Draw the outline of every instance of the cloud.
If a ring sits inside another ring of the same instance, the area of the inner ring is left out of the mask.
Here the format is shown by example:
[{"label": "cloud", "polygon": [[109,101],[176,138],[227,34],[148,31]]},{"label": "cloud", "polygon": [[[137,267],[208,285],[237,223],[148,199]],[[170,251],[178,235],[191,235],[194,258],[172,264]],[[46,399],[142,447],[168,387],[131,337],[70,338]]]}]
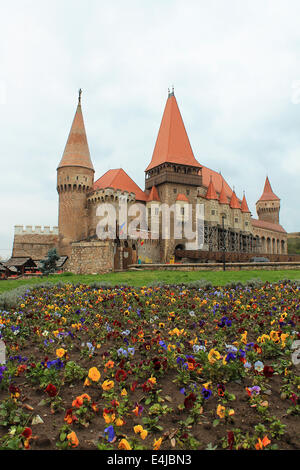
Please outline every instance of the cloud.
[{"label": "cloud", "polygon": [[298,1],[191,1],[187,2],[154,0],[149,2],[135,0],[107,2],[97,0],[79,1],[1,0],[0,36],[1,216],[0,249],[8,255],[11,251],[13,224],[57,224],[56,168],[63,151],[75,110],[78,88],[83,87],[83,110],[91,153],[98,178],[110,168],[123,167],[140,186],[144,187],[144,171],[151,158],[167,95],[167,88],[174,84],[175,92],[194,152],[200,163],[220,171],[241,197],[245,189],[250,208],[255,215],[255,203],[261,194],[267,173],[274,191],[282,200],[281,222],[288,232],[299,230],[299,162],[300,140],[298,127],[300,106],[295,99],[298,90],[291,87],[300,80],[300,32],[298,24],[300,5]]}]

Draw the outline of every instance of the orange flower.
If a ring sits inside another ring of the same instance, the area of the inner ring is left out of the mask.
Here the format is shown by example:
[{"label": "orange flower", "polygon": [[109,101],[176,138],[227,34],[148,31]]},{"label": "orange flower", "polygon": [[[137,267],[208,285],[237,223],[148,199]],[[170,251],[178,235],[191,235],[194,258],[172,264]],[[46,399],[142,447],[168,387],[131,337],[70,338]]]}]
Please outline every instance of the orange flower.
[{"label": "orange flower", "polygon": [[259,437],[258,440],[258,441],[255,446],[256,450],[261,450],[269,444],[272,442],[267,438],[269,437],[265,436],[262,441]]},{"label": "orange flower", "polygon": [[132,450],[132,449],[129,443],[126,439],[123,438],[120,442],[118,448],[122,450]]},{"label": "orange flower", "polygon": [[88,375],[89,379],[90,379],[95,382],[98,382],[101,376],[101,375],[97,368],[95,367],[93,367],[89,369],[89,371]]},{"label": "orange flower", "polygon": [[79,445],[79,441],[75,432],[73,431],[67,435],[67,438],[69,442],[69,445],[72,447],[77,447]]},{"label": "orange flower", "polygon": [[154,439],[153,450],[159,450],[162,443],[162,440],[164,439],[160,438],[159,439],[155,440],[157,439]]},{"label": "orange flower", "polygon": [[87,399],[89,401],[91,400],[90,396],[87,394],[82,394],[81,396],[77,396],[75,400],[72,402],[72,406],[78,408],[80,408],[82,406],[84,399]]},{"label": "orange flower", "polygon": [[65,349],[61,348],[60,348],[56,350],[56,353],[57,357],[62,358],[65,354],[67,351]]},{"label": "orange flower", "polygon": [[114,361],[110,360],[105,364],[105,368],[107,369],[115,367],[114,366]]}]

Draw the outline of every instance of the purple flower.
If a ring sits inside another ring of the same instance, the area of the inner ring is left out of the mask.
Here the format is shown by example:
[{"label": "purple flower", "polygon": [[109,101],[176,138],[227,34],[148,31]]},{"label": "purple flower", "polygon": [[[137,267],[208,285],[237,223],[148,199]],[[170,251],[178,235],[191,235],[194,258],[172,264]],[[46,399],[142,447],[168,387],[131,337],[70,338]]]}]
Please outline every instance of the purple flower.
[{"label": "purple flower", "polygon": [[206,399],[210,398],[210,397],[212,394],[211,390],[207,389],[203,387],[201,392],[204,399]]},{"label": "purple flower", "polygon": [[105,429],[104,432],[106,434],[108,434],[108,442],[112,442],[115,438],[115,433],[114,429],[112,425],[111,425]]}]

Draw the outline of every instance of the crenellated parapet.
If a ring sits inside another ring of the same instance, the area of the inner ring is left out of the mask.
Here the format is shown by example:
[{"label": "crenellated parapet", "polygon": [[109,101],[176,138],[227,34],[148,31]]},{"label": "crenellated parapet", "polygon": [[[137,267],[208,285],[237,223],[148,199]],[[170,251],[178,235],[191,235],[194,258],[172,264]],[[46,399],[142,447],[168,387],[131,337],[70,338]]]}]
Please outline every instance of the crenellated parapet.
[{"label": "crenellated parapet", "polygon": [[136,201],[135,194],[120,190],[121,189],[108,188],[102,189],[102,188],[94,191],[87,199],[88,203],[91,204],[108,203],[110,202],[115,203],[120,201],[125,200],[130,203]]},{"label": "crenellated parapet", "polygon": [[14,228],[14,234],[17,235],[58,235],[58,227],[56,226],[52,227],[48,226],[34,226],[36,227],[29,225],[24,226],[22,225],[16,225]]}]

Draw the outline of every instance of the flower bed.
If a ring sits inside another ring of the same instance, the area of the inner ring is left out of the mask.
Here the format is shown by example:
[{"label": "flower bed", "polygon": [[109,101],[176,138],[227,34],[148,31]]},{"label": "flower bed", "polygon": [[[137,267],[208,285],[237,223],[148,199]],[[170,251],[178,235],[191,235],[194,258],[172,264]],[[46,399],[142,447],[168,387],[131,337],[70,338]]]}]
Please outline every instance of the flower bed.
[{"label": "flower bed", "polygon": [[6,365],[0,367],[0,449],[155,449],[229,449],[299,449],[299,394],[300,382],[293,347],[299,336],[300,289],[298,283],[286,282],[252,286],[190,288],[175,286],[135,288],[125,287],[105,288],[69,284],[28,290],[22,297],[16,309],[0,312],[0,336],[6,344]]}]

